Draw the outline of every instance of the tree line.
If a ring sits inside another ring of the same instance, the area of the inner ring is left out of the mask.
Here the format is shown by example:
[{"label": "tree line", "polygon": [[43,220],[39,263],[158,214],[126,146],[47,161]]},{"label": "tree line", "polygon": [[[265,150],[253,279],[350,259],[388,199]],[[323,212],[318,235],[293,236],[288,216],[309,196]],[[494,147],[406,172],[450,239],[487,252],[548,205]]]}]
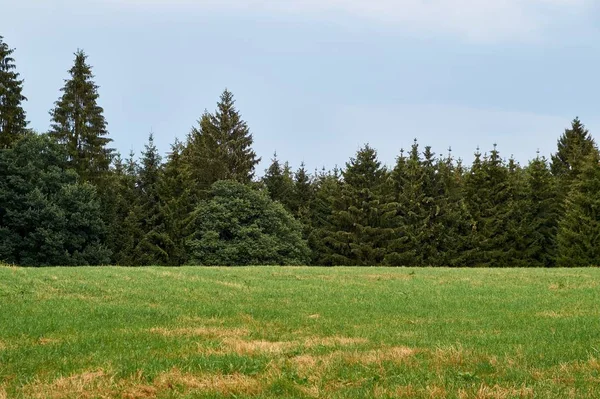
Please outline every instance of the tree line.
[{"label": "tree line", "polygon": [[366,144],[341,169],[308,171],[304,164],[295,170],[275,154],[262,178],[255,175],[260,158],[252,149],[253,136],[236,107],[232,92],[224,90],[213,112],[205,111],[183,141],[176,140],[164,160],[150,135],[140,157],[133,153],[123,157],[112,148],[103,109],[98,105],[99,93],[86,53],[78,50],[60,95],[50,111],[50,130],[42,134],[28,130],[20,77],[10,48],[0,35],[0,262],[30,266],[65,265],[213,265],[430,266],[543,267],[564,266],[591,266],[600,264],[600,154],[591,134],[577,117],[559,138],[556,152],[549,160],[538,154],[526,166],[502,157],[496,145],[487,152],[478,150],[469,166],[449,153],[440,156],[417,142],[399,154],[393,167],[382,166],[375,149]]}]

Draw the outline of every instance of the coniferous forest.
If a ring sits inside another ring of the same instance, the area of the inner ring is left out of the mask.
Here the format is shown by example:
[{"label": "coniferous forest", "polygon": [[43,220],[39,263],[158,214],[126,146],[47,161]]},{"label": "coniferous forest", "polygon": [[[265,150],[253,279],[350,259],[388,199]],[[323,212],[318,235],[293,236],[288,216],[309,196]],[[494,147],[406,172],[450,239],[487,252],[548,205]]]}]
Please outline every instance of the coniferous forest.
[{"label": "coniferous forest", "polygon": [[50,105],[51,126],[46,134],[30,131],[24,109],[23,82],[18,74],[12,48],[0,38],[0,262],[25,266],[74,265],[224,265],[416,266],[565,267],[600,265],[600,154],[591,134],[577,117],[559,137],[555,154],[550,159],[534,154],[526,166],[504,157],[497,147],[477,150],[470,164],[436,152],[415,140],[413,146],[400,152],[393,167],[386,167],[378,160],[376,150],[365,144],[341,169],[309,171],[303,164],[296,169],[275,155],[261,179],[255,174],[260,158],[254,151],[251,130],[236,107],[233,94],[225,89],[213,112],[205,112],[183,142],[175,141],[166,157],[161,156],[150,135],[142,153],[122,155],[113,150],[92,69],[84,51],[78,51],[54,105]]}]

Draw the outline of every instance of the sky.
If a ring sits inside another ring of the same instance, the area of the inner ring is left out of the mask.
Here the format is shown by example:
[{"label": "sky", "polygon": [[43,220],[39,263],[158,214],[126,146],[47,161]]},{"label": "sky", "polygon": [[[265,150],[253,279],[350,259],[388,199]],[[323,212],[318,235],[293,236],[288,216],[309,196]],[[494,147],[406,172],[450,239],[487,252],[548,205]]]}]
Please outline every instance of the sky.
[{"label": "sky", "polygon": [[600,3],[586,0],[0,0],[0,34],[14,51],[17,69],[24,81],[25,107],[31,127],[43,133],[50,127],[49,112],[60,93],[77,49],[84,49],[93,68],[114,148],[125,154],[142,151],[151,130],[160,151],[165,155],[176,138],[183,140],[205,110],[213,111],[220,94],[226,87],[234,93],[242,118],[248,122],[254,138],[254,149],[263,160],[256,171],[261,175],[275,152],[295,169],[303,161],[310,170],[344,165],[366,142],[378,150],[380,160],[391,167],[402,148],[409,149],[415,137],[421,146],[430,145],[436,154],[446,155],[450,146],[453,156],[470,165],[477,147],[486,153],[496,142],[503,158],[513,157],[524,165],[539,152],[547,157],[556,149],[556,140],[577,115],[596,137],[600,137]]}]

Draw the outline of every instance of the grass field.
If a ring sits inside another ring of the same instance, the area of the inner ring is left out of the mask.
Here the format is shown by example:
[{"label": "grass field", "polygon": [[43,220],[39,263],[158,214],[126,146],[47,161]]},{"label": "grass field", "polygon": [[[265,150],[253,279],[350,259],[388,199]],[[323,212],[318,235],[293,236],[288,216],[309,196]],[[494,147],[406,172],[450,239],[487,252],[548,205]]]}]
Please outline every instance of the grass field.
[{"label": "grass field", "polygon": [[0,267],[0,398],[277,398],[282,397],[305,398],[600,398],[600,269],[517,270],[513,269],[255,268],[73,268],[25,269]]}]

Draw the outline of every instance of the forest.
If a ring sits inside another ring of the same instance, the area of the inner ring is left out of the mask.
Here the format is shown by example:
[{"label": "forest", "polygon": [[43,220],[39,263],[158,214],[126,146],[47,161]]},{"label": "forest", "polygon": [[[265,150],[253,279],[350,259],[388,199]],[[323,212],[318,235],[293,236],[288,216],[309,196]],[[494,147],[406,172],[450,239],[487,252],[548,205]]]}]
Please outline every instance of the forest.
[{"label": "forest", "polygon": [[151,133],[142,153],[122,155],[111,148],[111,141],[91,66],[84,51],[77,51],[57,100],[50,108],[51,125],[46,133],[29,130],[24,105],[23,86],[11,48],[0,35],[0,263],[28,266],[76,266],[80,265],[165,266],[197,265],[216,266],[267,265],[364,266],[536,267],[600,266],[600,154],[594,139],[578,117],[558,136],[556,152],[549,159],[534,153],[527,166],[503,157],[498,148],[477,149],[469,164],[453,158],[451,151],[441,156],[415,139],[413,147],[400,151],[392,168],[379,162],[376,149],[365,144],[341,169],[309,171],[303,164],[296,169],[274,155],[266,172],[256,175],[260,157],[252,150],[253,136],[236,105],[233,94],[225,89],[213,112],[205,112],[183,141],[175,141],[164,158],[157,149]]}]

